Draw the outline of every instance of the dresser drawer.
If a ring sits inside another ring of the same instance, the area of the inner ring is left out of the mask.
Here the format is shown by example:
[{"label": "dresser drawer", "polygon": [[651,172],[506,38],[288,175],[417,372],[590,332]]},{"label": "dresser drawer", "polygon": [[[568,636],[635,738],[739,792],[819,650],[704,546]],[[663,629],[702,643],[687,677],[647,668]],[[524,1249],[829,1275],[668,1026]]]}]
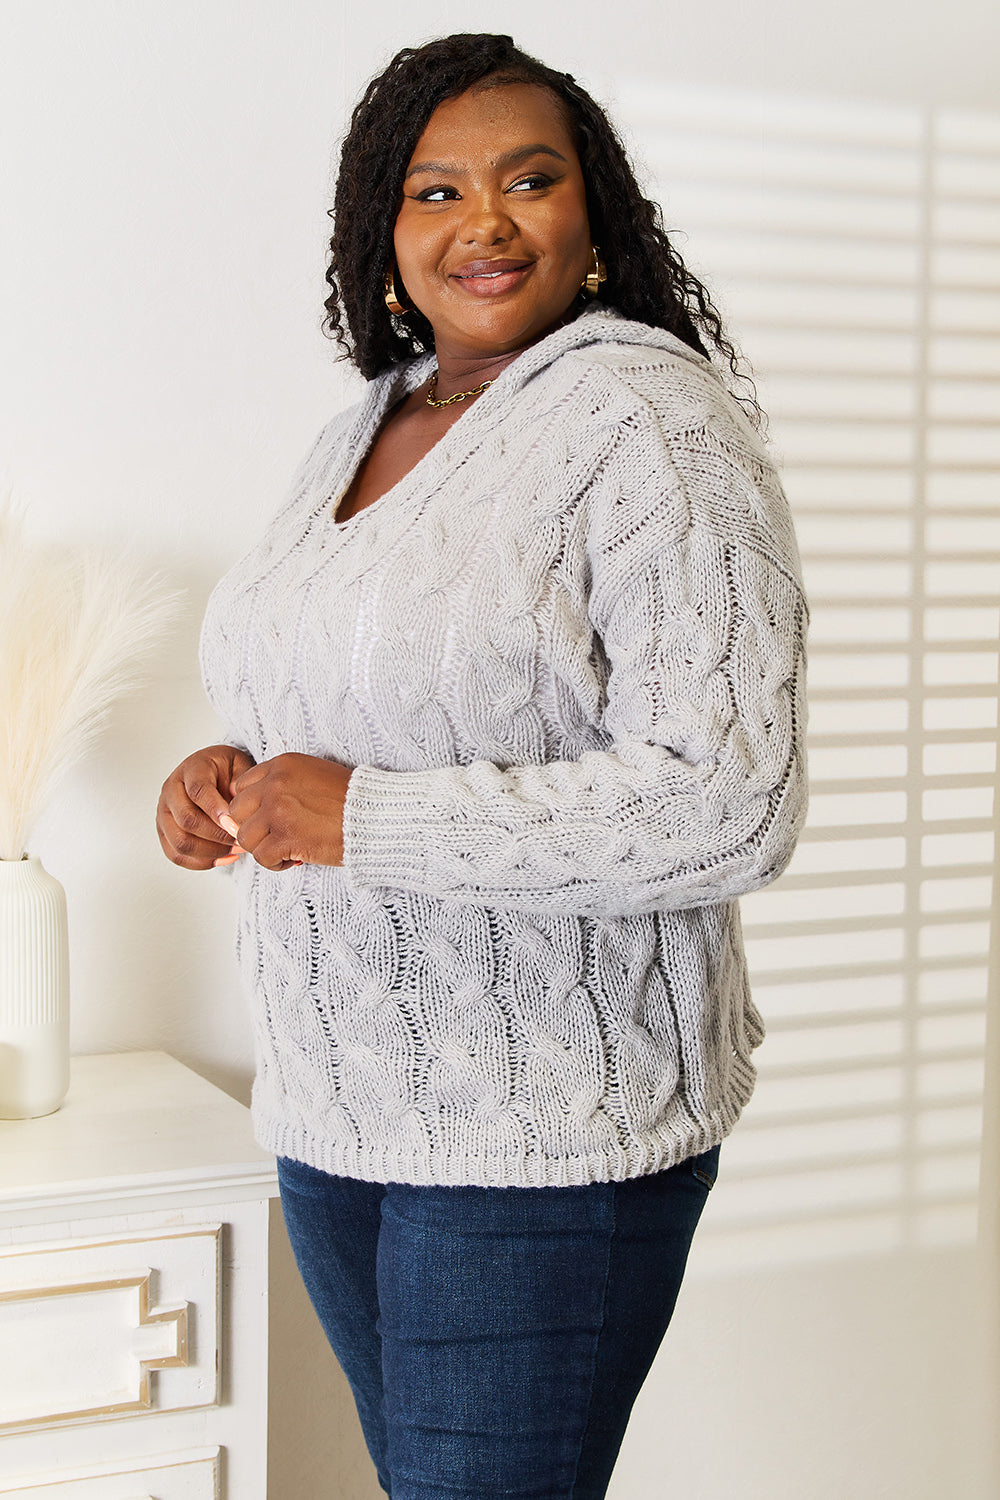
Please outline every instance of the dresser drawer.
[{"label": "dresser drawer", "polygon": [[[210,1224],[145,1235],[17,1245],[0,1253],[0,1432],[210,1406],[218,1401],[220,1224]],[[109,1495],[145,1500],[142,1487],[105,1491]],[[80,1489],[80,1500],[90,1500],[91,1490]]]},{"label": "dresser drawer", "polygon": [[137,1466],[104,1465],[90,1466],[74,1471],[4,1482],[0,1480],[0,1497],[4,1500],[218,1500],[218,1453],[216,1449],[159,1456],[143,1461]]}]

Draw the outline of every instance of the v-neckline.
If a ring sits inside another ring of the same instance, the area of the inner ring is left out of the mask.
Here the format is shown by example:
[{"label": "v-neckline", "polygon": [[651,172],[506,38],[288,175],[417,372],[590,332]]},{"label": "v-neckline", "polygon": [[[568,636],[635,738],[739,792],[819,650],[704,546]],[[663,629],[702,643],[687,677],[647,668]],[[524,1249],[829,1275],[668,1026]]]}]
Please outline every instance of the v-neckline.
[{"label": "v-neckline", "polygon": [[581,326],[595,316],[621,316],[607,308],[588,308],[569,324],[526,348],[501,371],[492,384],[400,479],[361,510],[339,522],[335,516],[371,449],[391,407],[417,389],[426,379],[436,360],[432,352],[394,368],[371,382],[344,443],[345,456],[321,509],[313,514],[314,521],[322,518],[328,528],[340,538],[368,528],[358,523],[392,509],[390,503],[415,482],[422,479],[443,459],[452,458],[458,444],[471,449],[487,429],[486,425],[503,406],[512,388],[518,390],[541,368],[549,366],[561,351],[559,341],[575,348]]},{"label": "v-neckline", "polygon": [[428,370],[434,365],[432,355],[401,372],[402,379],[388,381],[364,402],[345,445],[346,461],[339,471],[333,492],[327,503],[327,514],[334,529],[340,535],[355,522],[375,511],[388,509],[387,502],[430,468],[455,429],[466,423],[482,400],[482,396],[450,426],[402,476],[367,505],[342,520],[337,520],[337,513],[370,454],[392,410],[406,400],[426,380]]},{"label": "v-neckline", "polygon": [[[342,475],[339,496],[335,502],[331,502],[333,523],[338,527],[342,527],[376,505],[394,489],[404,484],[419,465],[447,435],[465,413],[459,413],[451,422],[398,479],[369,501],[341,519],[338,514],[351,492],[389,424],[411,398],[413,391],[405,391],[400,396],[391,397],[373,430],[367,447],[357,459],[352,472]],[[413,390],[421,389],[418,384]]]},{"label": "v-neckline", "polygon": [[331,563],[335,558],[339,582],[345,589],[377,563],[423,515],[437,488],[466,453],[473,451],[504,406],[491,404],[476,415],[495,389],[491,388],[434,443],[409,471],[361,511],[339,522],[335,515],[390,409],[418,387],[433,367],[433,354],[370,384],[340,445],[342,455],[326,478],[320,503],[310,506],[301,535],[309,537]]}]

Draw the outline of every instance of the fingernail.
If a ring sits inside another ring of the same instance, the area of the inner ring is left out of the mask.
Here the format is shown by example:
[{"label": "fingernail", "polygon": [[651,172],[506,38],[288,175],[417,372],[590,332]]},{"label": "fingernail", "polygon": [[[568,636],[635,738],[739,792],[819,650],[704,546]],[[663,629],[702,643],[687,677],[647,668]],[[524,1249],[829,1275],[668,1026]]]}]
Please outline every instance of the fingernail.
[{"label": "fingernail", "polygon": [[220,826],[235,839],[238,835],[238,828],[233,819],[224,813],[218,820]]},{"label": "fingernail", "polygon": [[240,859],[241,854],[237,853],[217,858],[213,862],[214,867],[226,866],[234,863]]}]

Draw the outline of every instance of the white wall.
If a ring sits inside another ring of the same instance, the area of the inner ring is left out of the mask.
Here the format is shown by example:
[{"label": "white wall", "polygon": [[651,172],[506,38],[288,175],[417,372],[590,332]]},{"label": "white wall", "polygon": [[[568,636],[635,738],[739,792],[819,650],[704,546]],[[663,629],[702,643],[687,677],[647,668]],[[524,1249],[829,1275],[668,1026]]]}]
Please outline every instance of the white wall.
[{"label": "white wall", "polygon": [[[216,735],[194,669],[197,625],[208,587],[272,510],[302,449],[351,384],[318,331],[333,144],[364,81],[401,44],[478,25],[455,0],[437,6],[432,31],[398,0],[372,7],[266,0],[0,1],[0,124],[4,145],[0,475],[29,506],[36,529],[68,538],[122,537],[189,592],[188,615],[162,652],[151,687],[130,701],[39,828],[33,846],[68,889],[72,929],[74,1047],[82,1052],[161,1045],[245,1099],[251,1052],[231,955],[231,908],[226,877],[186,875],[162,861],[151,828],[161,778],[186,751]],[[996,1328],[982,1286],[994,1247],[974,1232],[979,1119],[983,998],[919,1009],[920,976],[939,973],[914,902],[924,871],[910,863],[878,885],[901,885],[901,960],[874,958],[861,981],[896,974],[910,999],[879,1018],[870,993],[860,1014],[833,1016],[816,1002],[789,1020],[794,970],[761,964],[775,1029],[763,1053],[761,1099],[728,1149],[673,1328],[637,1410],[613,1487],[620,1500],[684,1493],[698,1500],[840,1500],[841,1495],[983,1500],[995,1493]],[[837,203],[856,230],[859,207],[830,176],[831,118],[855,137],[860,188],[879,132],[942,119],[934,110],[994,110],[1000,15],[993,4],[854,0],[833,8],[767,0],[692,8],[576,0],[495,24],[611,101],[700,266],[720,289],[760,367],[813,568],[823,563],[828,520],[860,535],[863,515],[822,510],[824,402],[838,402],[851,450],[924,431],[933,327],[907,366],[905,321],[843,363],[828,335],[817,363],[808,297],[777,340],[767,276],[751,262],[779,195],[835,259]],[[363,1500],[376,1494],[340,1377],[322,1345],[277,1235],[272,1364],[274,1500]],[[802,872],[750,914],[761,943],[795,941],[795,911],[872,885],[863,858],[839,885]],[[832,1055],[857,1098],[879,1072],[899,1079],[903,1097],[865,1110],[778,1106],[830,1088]],[[901,465],[915,486],[895,509],[925,564],[931,459]],[[936,253],[926,219],[937,201],[920,178],[887,241]],[[775,164],[795,133],[822,145],[807,181],[781,179]],[[873,294],[880,309],[917,286],[925,303],[934,290],[930,268],[909,276],[894,263]],[[958,1065],[967,1078],[926,1105],[920,1083]],[[905,738],[911,769],[897,785],[917,807],[925,789]],[[909,810],[899,836],[918,847],[923,826]],[[896,931],[865,919],[826,935]],[[910,628],[897,651],[912,667],[921,644]],[[999,368],[975,376],[976,399],[987,400]],[[974,789],[984,777],[953,771],[947,787]],[[858,563],[893,561],[876,537]],[[996,171],[996,141],[986,137],[979,164]],[[871,447],[857,461],[870,480],[879,458]],[[987,221],[972,248],[997,248]],[[951,1144],[925,1139],[932,1129],[959,1131]],[[737,174],[719,167],[720,147],[740,162]],[[875,623],[854,664],[881,640]],[[871,1026],[901,1028],[877,1046]],[[899,211],[904,181],[883,195]],[[882,212],[869,172],[868,211]],[[997,186],[978,205],[996,214]],[[959,911],[970,929],[989,915]],[[998,505],[975,512],[993,526]]]}]

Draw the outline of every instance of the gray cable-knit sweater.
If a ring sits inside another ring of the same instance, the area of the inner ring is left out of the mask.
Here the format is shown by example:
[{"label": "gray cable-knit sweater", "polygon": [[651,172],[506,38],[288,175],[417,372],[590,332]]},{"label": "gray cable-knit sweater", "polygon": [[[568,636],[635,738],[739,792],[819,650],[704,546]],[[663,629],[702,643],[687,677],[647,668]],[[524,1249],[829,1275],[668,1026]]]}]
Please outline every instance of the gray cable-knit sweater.
[{"label": "gray cable-knit sweater", "polygon": [[259,761],[291,749],[355,766],[346,802],[344,868],[306,866],[277,874],[240,862],[240,960],[252,994],[258,1061],[253,1113],[262,1145],[337,1174],[414,1183],[560,1185],[649,1174],[721,1140],[751,1094],[761,1021],[749,998],[736,897],[775,878],[788,862],[804,815],[804,603],[790,515],[768,456],[710,365],[672,336],[595,307],[520,355],[405,478],[359,515],[337,525],[335,509],[388,409],[428,376],[430,358],[388,371],[321,434],[267,536],[218,585],[208,607],[201,648],[205,685],[231,736]]}]

